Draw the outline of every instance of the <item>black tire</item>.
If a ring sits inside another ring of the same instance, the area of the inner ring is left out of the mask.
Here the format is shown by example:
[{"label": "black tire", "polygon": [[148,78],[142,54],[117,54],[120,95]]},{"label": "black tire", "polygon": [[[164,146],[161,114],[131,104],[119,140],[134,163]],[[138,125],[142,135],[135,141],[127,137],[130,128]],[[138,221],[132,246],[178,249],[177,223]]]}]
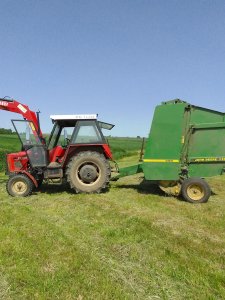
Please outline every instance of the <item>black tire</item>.
[{"label": "black tire", "polygon": [[6,187],[8,194],[14,197],[25,197],[31,194],[33,190],[34,186],[34,185],[31,179],[25,175],[23,174],[16,174],[18,175],[11,176],[8,181]]},{"label": "black tire", "polygon": [[211,190],[207,182],[204,180],[200,178],[188,178],[183,181],[181,188],[181,192],[183,197],[187,202],[194,203],[203,203],[207,202],[211,194]]},{"label": "black tire", "polygon": [[79,153],[72,158],[69,163],[66,170],[67,180],[70,185],[70,187],[76,191],[76,193],[99,193],[103,190],[106,189],[109,183],[111,172],[109,161],[104,157],[104,155],[97,152],[88,151],[84,151]]}]

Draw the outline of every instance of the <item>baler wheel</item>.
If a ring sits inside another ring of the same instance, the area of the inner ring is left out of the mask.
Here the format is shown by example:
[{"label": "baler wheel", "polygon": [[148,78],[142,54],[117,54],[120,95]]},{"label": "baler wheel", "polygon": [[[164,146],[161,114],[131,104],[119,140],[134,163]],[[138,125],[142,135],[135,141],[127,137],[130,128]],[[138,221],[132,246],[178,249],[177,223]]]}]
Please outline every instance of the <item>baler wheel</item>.
[{"label": "baler wheel", "polygon": [[160,181],[159,184],[159,188],[167,194],[170,195],[175,196],[179,196],[179,195],[181,191],[181,186],[180,182],[176,181]]},{"label": "baler wheel", "polygon": [[67,179],[70,185],[70,187],[76,191],[76,193],[99,193],[103,190],[106,189],[109,183],[111,172],[109,161],[107,160],[103,154],[97,152],[91,151],[84,151],[79,153],[72,158],[69,163],[66,171]]},{"label": "baler wheel", "polygon": [[189,179],[185,179],[182,184],[181,190],[183,198],[188,202],[193,203],[203,203],[207,202],[211,194],[211,190],[207,182],[204,180],[200,178],[187,178]]},{"label": "baler wheel", "polygon": [[14,197],[25,197],[31,194],[33,190],[34,186],[34,185],[30,178],[23,174],[17,174],[12,176],[11,176],[8,181],[6,187],[8,194]]}]

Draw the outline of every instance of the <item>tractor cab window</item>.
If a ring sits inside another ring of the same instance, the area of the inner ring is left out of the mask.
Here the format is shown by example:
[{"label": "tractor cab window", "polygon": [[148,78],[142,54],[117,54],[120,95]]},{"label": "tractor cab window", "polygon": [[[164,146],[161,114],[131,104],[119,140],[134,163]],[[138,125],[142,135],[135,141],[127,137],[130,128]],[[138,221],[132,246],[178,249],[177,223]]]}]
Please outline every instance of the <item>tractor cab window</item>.
[{"label": "tractor cab window", "polygon": [[12,120],[13,125],[20,139],[23,146],[23,147],[35,145],[42,145],[42,143],[38,135],[34,125],[33,122],[24,120]]},{"label": "tractor cab window", "polygon": [[61,133],[59,137],[59,139],[57,143],[57,145],[61,145],[63,147],[68,147],[66,146],[70,143],[71,139],[74,129],[74,127],[63,127],[61,131]]},{"label": "tractor cab window", "polygon": [[50,137],[48,145],[48,149],[52,149],[55,147],[61,145],[59,146],[65,147],[69,144],[74,130],[74,126],[70,127],[72,126],[65,127],[59,124],[55,124],[55,125],[51,134]]},{"label": "tractor cab window", "polygon": [[48,145],[48,149],[53,149],[57,144],[58,136],[60,135],[60,131],[61,129],[59,125],[58,124],[54,124],[56,125],[54,126],[51,134],[49,140]]},{"label": "tractor cab window", "polygon": [[71,141],[72,144],[84,144],[88,143],[93,144],[100,143],[104,142],[104,138],[95,121],[78,121],[76,127],[76,129]]}]

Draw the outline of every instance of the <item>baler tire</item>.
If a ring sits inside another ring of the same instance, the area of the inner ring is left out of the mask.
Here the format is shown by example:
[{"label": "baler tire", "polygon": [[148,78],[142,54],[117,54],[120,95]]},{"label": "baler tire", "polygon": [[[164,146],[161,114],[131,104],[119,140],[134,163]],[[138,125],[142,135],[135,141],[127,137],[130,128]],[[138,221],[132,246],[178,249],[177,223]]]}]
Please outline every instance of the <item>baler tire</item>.
[{"label": "baler tire", "polygon": [[200,178],[188,178],[183,181],[181,188],[181,192],[183,197],[187,202],[194,203],[206,203],[208,200],[211,194],[211,190],[207,182],[204,180]]},{"label": "baler tire", "polygon": [[83,151],[72,157],[67,167],[66,173],[67,177],[67,181],[70,185],[71,189],[75,190],[76,193],[99,193],[107,188],[109,184],[111,174],[111,170],[109,162],[104,155],[98,152],[90,151]]},{"label": "baler tire", "polygon": [[11,176],[8,180],[8,181],[6,185],[6,189],[9,195],[10,195],[13,197],[24,197],[28,196],[32,193],[34,186],[34,185],[31,179],[27,176],[23,174],[18,174]]}]

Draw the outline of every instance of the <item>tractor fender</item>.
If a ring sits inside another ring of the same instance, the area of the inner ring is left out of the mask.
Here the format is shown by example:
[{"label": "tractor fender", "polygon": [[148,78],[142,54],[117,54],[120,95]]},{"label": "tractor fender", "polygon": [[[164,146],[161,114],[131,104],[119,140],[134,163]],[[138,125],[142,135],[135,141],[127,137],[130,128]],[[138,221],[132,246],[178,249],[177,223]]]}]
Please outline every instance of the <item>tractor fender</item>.
[{"label": "tractor fender", "polygon": [[81,152],[89,151],[96,152],[97,152],[104,155],[106,159],[111,159],[112,157],[112,155],[109,146],[105,144],[94,144],[84,145],[80,144],[78,145],[70,145],[67,150],[64,156],[64,159],[62,165],[63,168],[67,168],[66,167],[72,158],[73,156],[77,155]]}]

